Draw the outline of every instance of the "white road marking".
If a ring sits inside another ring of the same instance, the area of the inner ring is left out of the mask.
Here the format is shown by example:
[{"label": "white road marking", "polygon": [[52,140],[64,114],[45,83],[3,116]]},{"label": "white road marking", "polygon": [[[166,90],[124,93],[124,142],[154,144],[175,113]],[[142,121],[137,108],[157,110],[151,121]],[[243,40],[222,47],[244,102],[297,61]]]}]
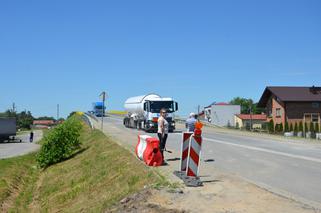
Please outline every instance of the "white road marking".
[{"label": "white road marking", "polygon": [[245,145],[237,144],[220,140],[213,139],[207,138],[203,138],[203,140],[211,141],[214,142],[218,143],[223,144],[234,146],[251,150],[259,151],[274,154],[289,157],[298,159],[310,161],[314,162],[321,163],[321,159],[310,157],[298,155],[286,153],[278,151],[268,150],[270,149],[261,148]]}]

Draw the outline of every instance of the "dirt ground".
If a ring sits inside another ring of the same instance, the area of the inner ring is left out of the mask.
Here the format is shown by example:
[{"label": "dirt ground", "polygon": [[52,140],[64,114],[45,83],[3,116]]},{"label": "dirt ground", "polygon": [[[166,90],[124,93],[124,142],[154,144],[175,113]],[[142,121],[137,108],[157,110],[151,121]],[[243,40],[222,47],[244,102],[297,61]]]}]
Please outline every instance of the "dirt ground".
[{"label": "dirt ground", "polygon": [[184,187],[173,189],[166,188],[158,190],[157,189],[143,190],[140,192],[122,200],[119,204],[107,212],[126,212],[167,213],[171,212],[175,213],[192,212],[226,213],[264,213],[268,212],[279,213],[320,213],[321,211],[284,197],[279,196],[256,186],[252,184],[234,177],[222,174],[217,176],[217,180],[212,182],[206,183],[201,187]]},{"label": "dirt ground", "polygon": [[[153,189],[145,190],[122,200],[119,204],[107,212],[160,212],[164,213],[171,212],[198,212],[221,213],[264,213],[268,212],[279,213],[321,213],[321,210],[306,205],[292,199],[275,194],[251,183],[238,176],[221,171],[217,169],[211,170],[208,174],[201,177],[204,185],[201,187],[185,187],[180,179],[172,174],[178,167],[178,161],[173,160],[166,166],[158,168],[160,172],[173,182],[178,183],[179,187],[174,189],[163,189],[159,190]],[[116,127],[104,129],[104,132],[115,139],[118,143],[127,148],[132,149],[132,144],[127,141],[135,141],[136,137]],[[179,153],[174,152],[171,156],[175,159],[179,158]]]}]

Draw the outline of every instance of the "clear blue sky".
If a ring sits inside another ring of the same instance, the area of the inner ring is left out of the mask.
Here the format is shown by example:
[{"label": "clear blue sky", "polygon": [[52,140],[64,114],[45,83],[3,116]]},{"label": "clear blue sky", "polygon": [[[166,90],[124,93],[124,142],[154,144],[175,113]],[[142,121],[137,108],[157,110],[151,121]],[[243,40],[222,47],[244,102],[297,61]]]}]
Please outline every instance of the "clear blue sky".
[{"label": "clear blue sky", "polygon": [[308,86],[321,84],[321,0],[287,0],[246,1],[230,0],[224,1],[152,0],[76,1],[61,0],[49,1],[19,1],[1,0],[0,8],[0,111],[4,111],[15,102],[19,110],[30,109],[35,116],[47,115],[56,116],[56,103],[61,105],[61,112],[64,117],[74,110],[90,110],[92,102],[97,101],[99,93],[104,90],[109,94],[107,109],[122,109],[125,99],[132,96],[154,92],[175,98],[180,104],[180,115],[186,115],[191,111],[195,111],[198,104],[203,106],[215,101],[228,101],[237,95],[258,101],[266,85],[285,86]]}]

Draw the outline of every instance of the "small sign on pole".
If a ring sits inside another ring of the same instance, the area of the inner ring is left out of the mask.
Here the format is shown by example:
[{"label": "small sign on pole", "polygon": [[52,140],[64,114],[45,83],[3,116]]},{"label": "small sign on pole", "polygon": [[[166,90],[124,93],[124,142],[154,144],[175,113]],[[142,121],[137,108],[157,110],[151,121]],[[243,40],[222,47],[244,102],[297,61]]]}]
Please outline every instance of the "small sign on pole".
[{"label": "small sign on pole", "polygon": [[99,96],[102,101],[103,104],[102,109],[102,116],[101,127],[102,132],[103,130],[103,125],[105,113],[105,106],[106,92],[104,91],[99,95],[101,96]]}]

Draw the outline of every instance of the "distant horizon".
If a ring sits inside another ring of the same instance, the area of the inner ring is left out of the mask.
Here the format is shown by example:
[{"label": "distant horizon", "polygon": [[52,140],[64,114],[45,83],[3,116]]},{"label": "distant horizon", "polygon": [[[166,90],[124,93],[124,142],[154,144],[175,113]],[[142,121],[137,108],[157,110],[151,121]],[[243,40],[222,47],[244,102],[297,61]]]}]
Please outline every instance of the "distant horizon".
[{"label": "distant horizon", "polygon": [[10,108],[14,101],[19,111],[30,110],[35,117],[44,116],[56,117],[56,105],[60,104],[60,117],[67,117],[71,111],[91,111],[92,103],[98,100],[102,90],[108,93],[107,110],[123,110],[124,103],[127,98],[154,92],[165,97],[173,97],[179,104],[178,115],[185,117],[191,112],[196,112],[198,104],[203,107],[213,102],[227,102],[236,97],[250,98],[257,103],[266,86],[320,86],[321,78],[321,1],[288,0],[261,2],[250,0],[226,2],[207,0],[196,2],[179,0],[156,2],[144,0],[115,2],[109,1],[80,2],[76,0],[47,2],[37,0],[32,2],[20,1],[13,1],[0,2],[0,24],[2,31],[0,35],[1,80],[0,89],[0,112]]}]

